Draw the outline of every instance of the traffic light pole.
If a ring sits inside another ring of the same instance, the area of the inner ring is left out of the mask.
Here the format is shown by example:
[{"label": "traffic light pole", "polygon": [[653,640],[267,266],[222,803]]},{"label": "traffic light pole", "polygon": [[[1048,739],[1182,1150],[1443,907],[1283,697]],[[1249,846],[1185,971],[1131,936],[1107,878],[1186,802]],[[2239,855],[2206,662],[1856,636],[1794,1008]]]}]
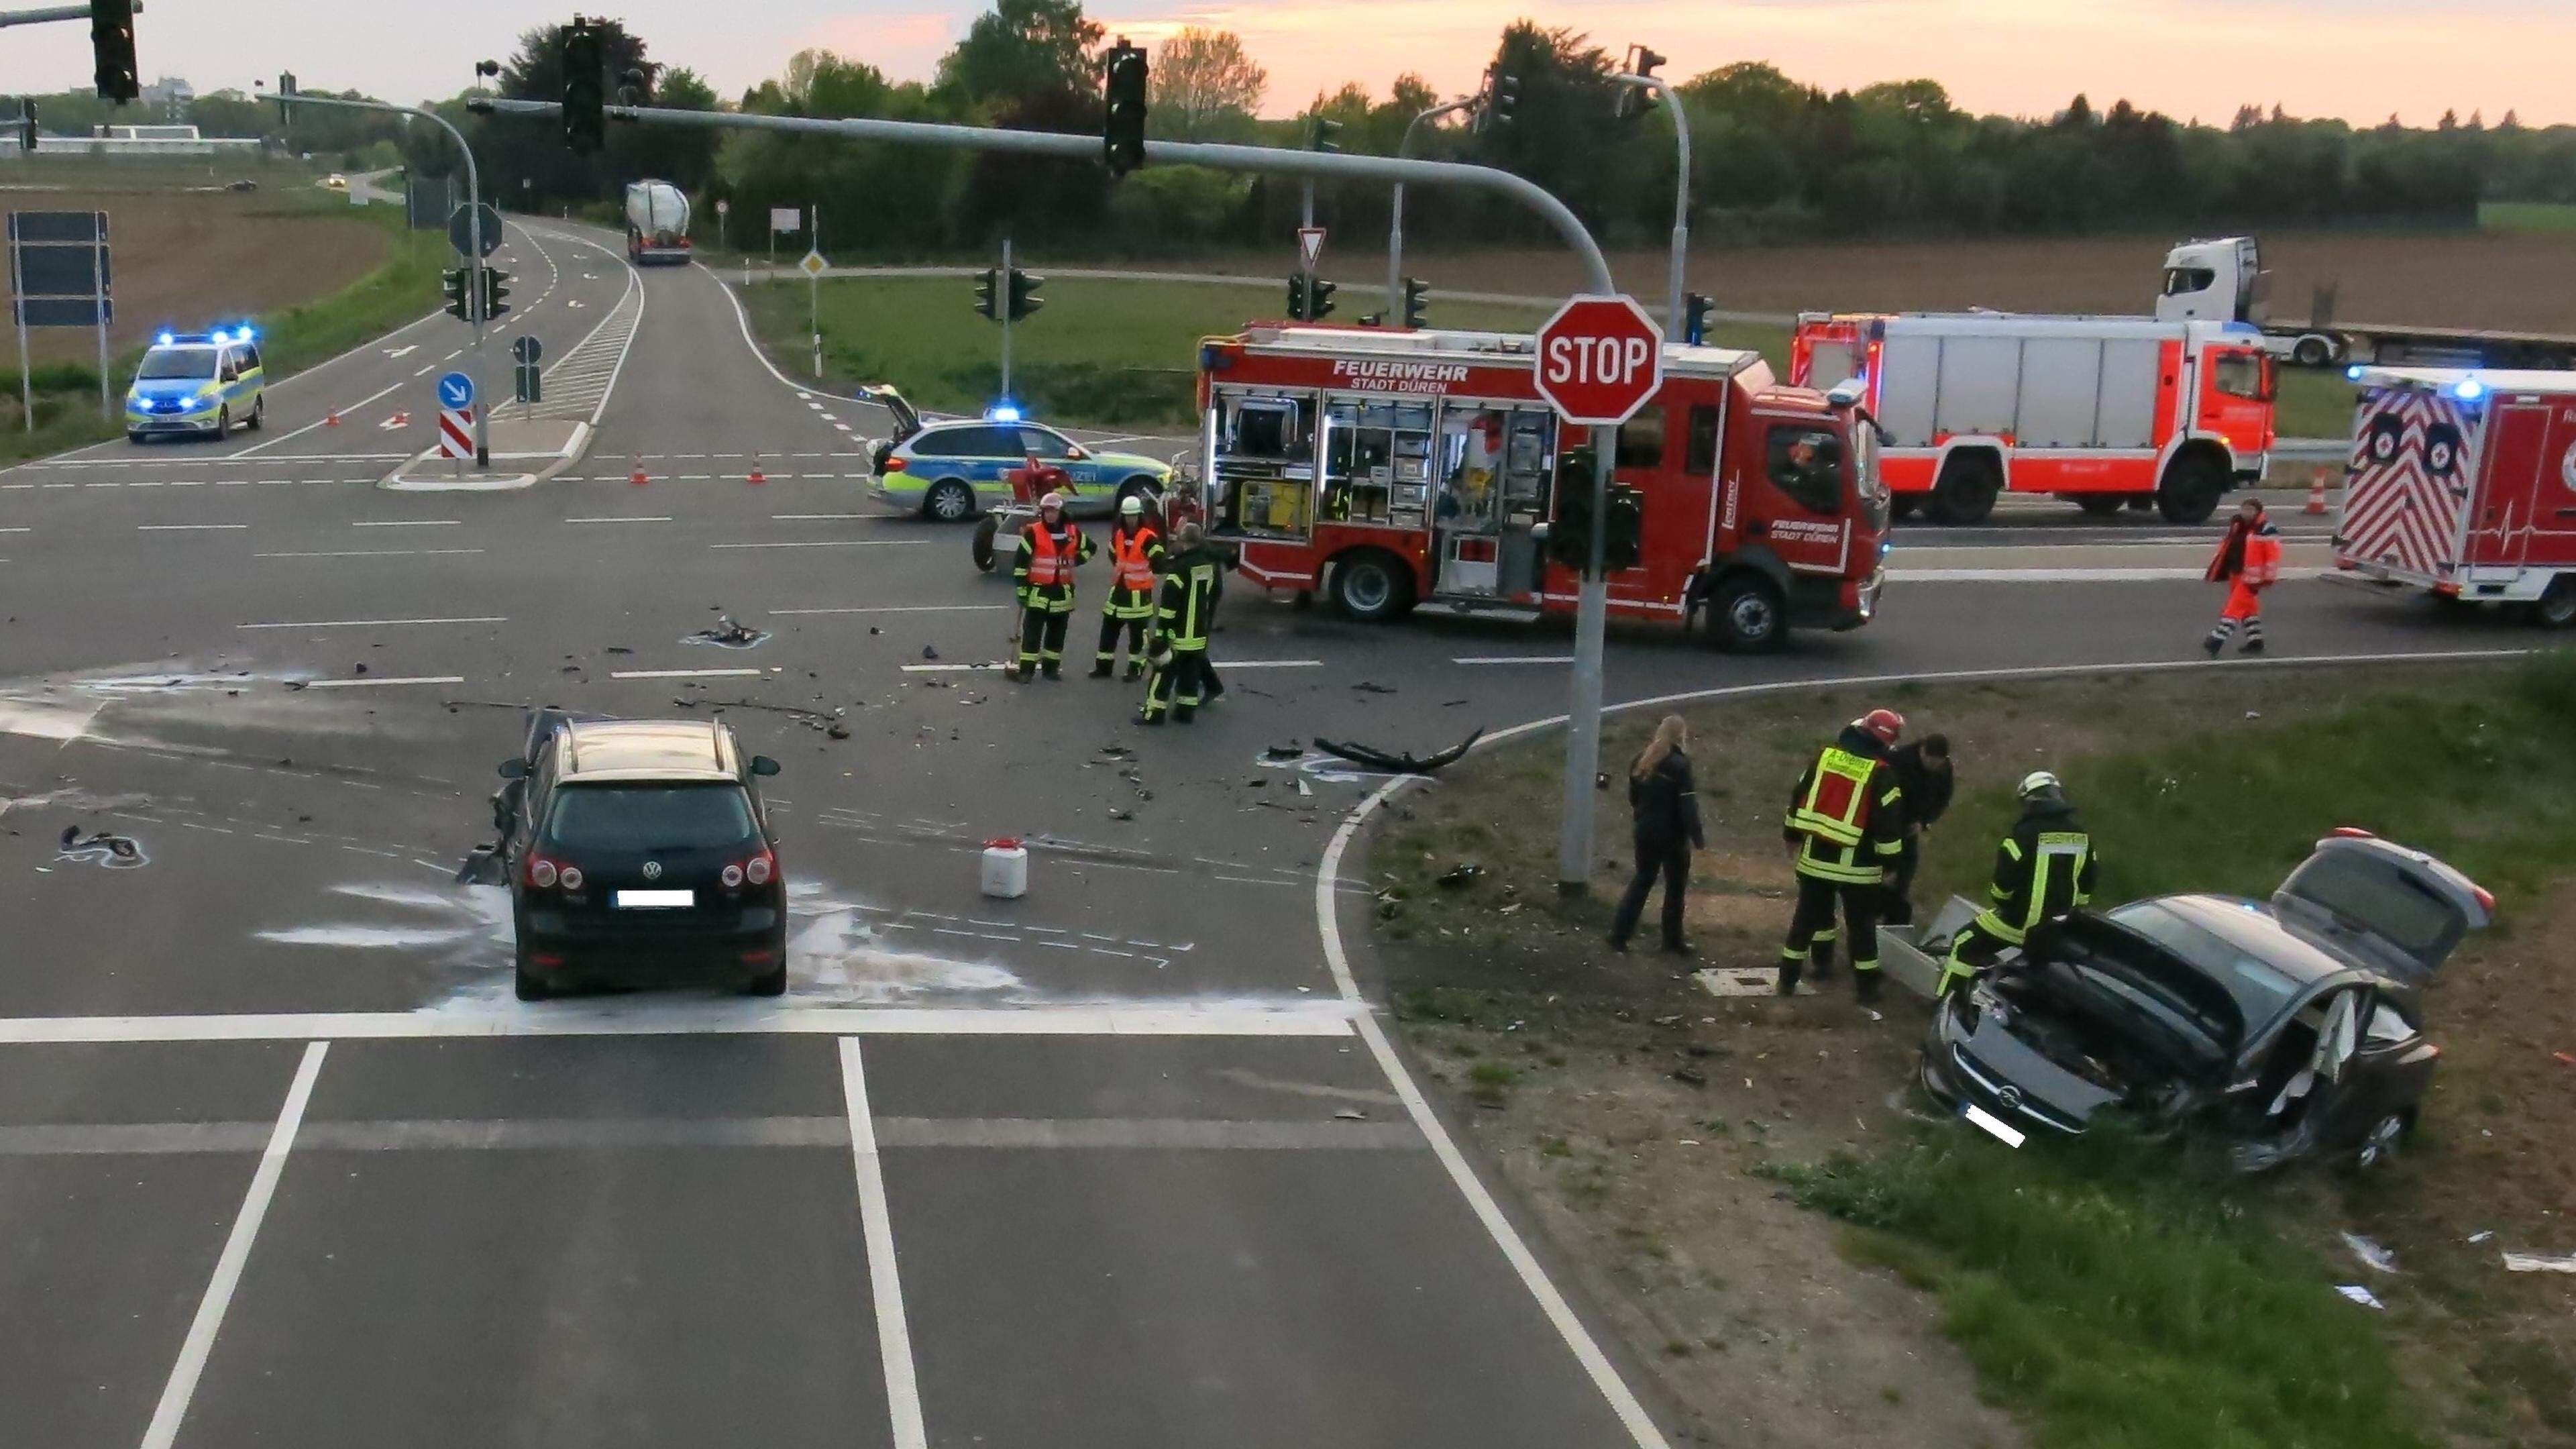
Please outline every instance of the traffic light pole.
[{"label": "traffic light pole", "polygon": [[473,420],[473,437],[477,468],[489,467],[488,425],[489,395],[484,347],[486,324],[482,271],[485,265],[478,169],[470,147],[455,126],[427,108],[407,107],[380,102],[308,95],[299,91],[274,97],[282,104],[311,104],[375,111],[425,118],[443,129],[455,142],[464,161],[468,186],[468,239],[471,250],[467,310],[474,332],[469,372],[474,381],[476,396]]},{"label": "traffic light pole", "polygon": [[1690,175],[1690,127],[1678,90],[1661,77],[1620,74],[1612,76],[1613,82],[1653,91],[1669,110],[1676,134],[1678,158],[1677,163],[1675,220],[1671,231],[1668,302],[1664,320],[1667,341],[1686,340],[1685,297],[1685,274],[1688,240]]},{"label": "traffic light pole", "polygon": [[1015,309],[1012,248],[1011,240],[1006,236],[1002,242],[1002,270],[995,298],[1000,324],[1000,398],[1006,402],[1012,399],[1011,382],[1011,345],[1012,319]]},{"label": "traffic light pole", "polygon": [[[92,6],[84,3],[10,12],[0,12],[0,27],[67,21],[84,21],[92,18]],[[138,0],[131,8],[134,14],[144,13],[145,5]]]},{"label": "traffic light pole", "polygon": [[[1392,189],[1387,278],[1389,320],[1402,320],[1404,304],[1401,285],[1405,184],[1398,180]],[[1473,109],[1479,103],[1477,97],[1463,97],[1422,111],[1412,118],[1400,140],[1397,158],[1406,157],[1418,128],[1427,122],[1451,114]]]},{"label": "traffic light pole", "polygon": [[[1147,160],[1226,171],[1379,184],[1399,182],[1466,187],[1503,194],[1543,217],[1578,256],[1591,294],[1616,295],[1607,260],[1578,217],[1557,197],[1525,178],[1496,168],[1450,162],[1214,143],[1149,140],[1144,143]],[[867,118],[823,118],[612,105],[603,109],[612,117],[633,122],[721,130],[764,130],[987,152],[1044,156],[1098,163],[1102,149],[1099,136]],[[1590,567],[1579,593],[1569,705],[1564,810],[1560,825],[1559,888],[1578,893],[1587,887],[1593,835],[1594,778],[1597,772],[1606,606],[1602,529],[1594,528]],[[1608,487],[1615,464],[1616,428],[1594,428],[1593,519],[1606,519]],[[494,99],[487,108],[515,114],[559,114],[557,103]]]}]

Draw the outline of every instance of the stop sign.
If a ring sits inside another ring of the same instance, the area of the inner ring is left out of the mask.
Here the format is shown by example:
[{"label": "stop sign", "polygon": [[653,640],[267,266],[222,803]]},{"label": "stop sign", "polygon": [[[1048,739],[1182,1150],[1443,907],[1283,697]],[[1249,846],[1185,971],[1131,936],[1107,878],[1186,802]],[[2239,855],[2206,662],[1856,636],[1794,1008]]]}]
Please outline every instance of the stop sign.
[{"label": "stop sign", "polygon": [[1566,422],[1611,427],[1632,417],[1658,391],[1662,375],[1662,340],[1660,330],[1634,300],[1623,295],[1578,295],[1570,299],[1536,334],[1536,387]]}]

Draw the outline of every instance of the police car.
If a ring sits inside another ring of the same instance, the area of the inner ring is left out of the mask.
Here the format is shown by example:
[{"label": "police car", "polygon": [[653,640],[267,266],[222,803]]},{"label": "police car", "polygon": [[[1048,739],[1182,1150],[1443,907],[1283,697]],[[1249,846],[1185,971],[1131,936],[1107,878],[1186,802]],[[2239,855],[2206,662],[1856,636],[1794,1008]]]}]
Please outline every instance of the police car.
[{"label": "police car", "polygon": [[200,333],[162,332],[147,350],[125,397],[125,425],[129,439],[138,442],[165,436],[227,436],[236,425],[259,430],[264,424],[264,366],[254,328],[243,326]]},{"label": "police car", "polygon": [[1070,511],[1076,517],[1109,518],[1126,495],[1141,494],[1150,501],[1170,484],[1172,465],[1138,454],[1088,450],[1056,430],[1024,419],[1017,408],[1000,404],[980,418],[926,422],[892,387],[863,388],[861,397],[885,405],[895,418],[894,435],[873,449],[873,497],[939,522],[962,522],[1011,499],[1008,475],[1032,458],[1064,470],[1075,490]]}]

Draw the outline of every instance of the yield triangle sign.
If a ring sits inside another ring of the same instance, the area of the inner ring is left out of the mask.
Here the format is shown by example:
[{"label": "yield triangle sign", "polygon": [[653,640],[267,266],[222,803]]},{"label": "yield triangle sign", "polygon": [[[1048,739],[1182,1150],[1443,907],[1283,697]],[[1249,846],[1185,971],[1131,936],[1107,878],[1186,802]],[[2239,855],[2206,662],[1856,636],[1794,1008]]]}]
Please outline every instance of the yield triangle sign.
[{"label": "yield triangle sign", "polygon": [[1326,236],[1326,229],[1319,227],[1305,227],[1298,230],[1298,239],[1302,269],[1311,272],[1317,266]]}]

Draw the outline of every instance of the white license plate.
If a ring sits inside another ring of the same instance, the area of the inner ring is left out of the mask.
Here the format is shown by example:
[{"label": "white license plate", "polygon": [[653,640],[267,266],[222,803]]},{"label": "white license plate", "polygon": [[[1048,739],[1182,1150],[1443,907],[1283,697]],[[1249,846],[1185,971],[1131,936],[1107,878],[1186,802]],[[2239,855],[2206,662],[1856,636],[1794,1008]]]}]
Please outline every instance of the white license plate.
[{"label": "white license plate", "polygon": [[689,908],[695,905],[694,891],[689,890],[648,890],[622,889],[615,892],[614,903],[617,909],[658,909]]},{"label": "white license plate", "polygon": [[1973,1104],[1968,1104],[1963,1115],[1972,1123],[2010,1147],[2017,1148],[2026,1140],[2025,1134]]}]

